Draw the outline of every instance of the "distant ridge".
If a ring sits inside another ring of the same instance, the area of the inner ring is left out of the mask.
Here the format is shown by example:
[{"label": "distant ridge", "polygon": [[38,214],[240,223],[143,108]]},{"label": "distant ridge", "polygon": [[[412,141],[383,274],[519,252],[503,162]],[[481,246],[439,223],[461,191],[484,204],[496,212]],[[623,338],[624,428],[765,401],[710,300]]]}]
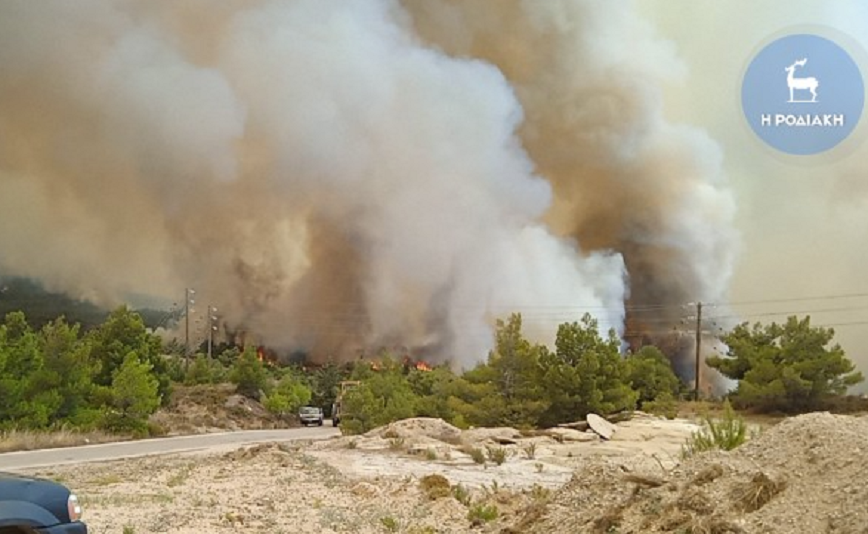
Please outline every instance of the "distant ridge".
[{"label": "distant ridge", "polygon": [[[23,277],[0,276],[0,321],[8,313],[14,311],[22,311],[33,328],[39,328],[62,315],[70,323],[80,323],[84,329],[91,329],[103,323],[110,311],[86,300],[76,299],[62,293],[47,291],[39,280]],[[147,308],[136,310],[142,317],[147,327],[152,329],[160,326],[164,326],[179,313],[166,310]]]}]

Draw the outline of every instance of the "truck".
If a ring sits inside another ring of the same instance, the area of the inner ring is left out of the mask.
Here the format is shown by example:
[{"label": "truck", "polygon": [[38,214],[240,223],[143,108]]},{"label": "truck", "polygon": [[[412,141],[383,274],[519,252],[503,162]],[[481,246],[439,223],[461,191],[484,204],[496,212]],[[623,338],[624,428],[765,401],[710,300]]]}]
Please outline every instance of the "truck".
[{"label": "truck", "polygon": [[345,414],[343,410],[343,397],[347,391],[359,385],[360,381],[341,381],[339,384],[339,389],[335,401],[332,406],[332,423],[333,427],[339,426],[340,421]]}]

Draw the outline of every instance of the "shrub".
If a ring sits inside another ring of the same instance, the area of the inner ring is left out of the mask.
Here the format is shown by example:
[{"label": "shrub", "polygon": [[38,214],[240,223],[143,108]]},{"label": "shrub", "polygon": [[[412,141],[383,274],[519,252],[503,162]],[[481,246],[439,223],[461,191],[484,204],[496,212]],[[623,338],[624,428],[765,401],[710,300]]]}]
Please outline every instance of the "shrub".
[{"label": "shrub", "polygon": [[288,397],[277,392],[267,396],[263,401],[263,406],[271,413],[280,417],[284,417],[290,413],[291,413],[290,401]]},{"label": "shrub", "polygon": [[492,446],[487,446],[486,448],[487,458],[498,466],[503,464],[506,460],[507,456],[507,452],[505,448]]},{"label": "shrub", "polygon": [[743,444],[747,438],[747,425],[742,417],[735,412],[728,400],[724,403],[724,411],[721,419],[714,419],[709,415],[704,418],[703,428],[693,433],[682,447],[682,457],[688,457],[697,453],[712,450],[731,450]]},{"label": "shrub", "polygon": [[398,372],[386,370],[371,376],[362,381],[360,385],[349,390],[342,399],[343,413],[340,424],[343,434],[360,434],[397,420],[415,416],[418,397],[413,393],[405,377]]},{"label": "shrub", "polygon": [[124,359],[123,363],[114,375],[110,391],[110,404],[104,415],[102,423],[103,428],[113,432],[131,432],[139,436],[148,436],[148,416],[154,412],[160,406],[160,399],[158,391],[159,385],[157,379],[150,373],[151,367],[149,363],[141,362],[135,352],[130,352]]},{"label": "shrub", "polygon": [[187,385],[210,384],[219,383],[226,378],[226,370],[218,360],[209,358],[203,354],[198,354],[184,375],[183,382]]},{"label": "shrub", "polygon": [[499,511],[496,505],[487,505],[479,503],[473,506],[468,512],[468,520],[470,520],[471,524],[475,526],[479,526],[494,520],[498,517]]},{"label": "shrub", "polygon": [[280,417],[286,417],[294,413],[301,407],[307,404],[310,400],[312,395],[310,389],[303,383],[292,375],[288,373],[280,380],[272,393],[266,396],[263,402],[264,407],[270,412]]},{"label": "shrub", "polygon": [[397,520],[392,516],[385,516],[380,518],[380,521],[384,528],[389,532],[397,532],[399,529],[399,525]]},{"label": "shrub", "polygon": [[230,374],[230,381],[235,384],[237,393],[258,400],[260,396],[260,392],[267,390],[267,382],[268,378],[267,373],[263,365],[259,360],[254,349],[251,347],[244,350],[244,351],[235,363]]},{"label": "shrub", "polygon": [[735,492],[737,502],[744,511],[750,513],[758,510],[770,501],[774,496],[778,494],[786,488],[786,482],[782,480],[774,480],[764,473],[758,472],[753,475],[750,481],[744,484],[739,488]]},{"label": "shrub", "polygon": [[676,419],[678,412],[678,405],[674,396],[667,392],[664,392],[654,400],[648,400],[642,403],[642,407],[643,411],[656,415],[662,416],[668,419]]},{"label": "shrub", "polygon": [[149,437],[159,437],[166,436],[168,432],[165,427],[158,423],[154,421],[149,421],[147,424],[147,433]]},{"label": "shrub", "polygon": [[466,506],[469,506],[471,502],[471,495],[469,490],[465,486],[458,484],[452,487],[452,494],[455,499],[462,504]]},{"label": "shrub", "polygon": [[681,386],[681,382],[673,371],[671,362],[659,349],[653,346],[644,346],[625,360],[628,371],[628,379],[633,389],[639,393],[638,401],[642,409],[646,411],[651,411],[646,405],[650,402],[670,399],[674,400],[678,394]]},{"label": "shrub", "polygon": [[485,464],[486,460],[485,453],[481,449],[474,447],[470,448],[466,448],[464,452],[470,455],[471,459],[478,464]]},{"label": "shrub", "polygon": [[428,499],[433,500],[449,496],[451,492],[451,486],[448,480],[444,476],[437,474],[430,474],[423,477],[420,481],[420,490],[426,495]]}]

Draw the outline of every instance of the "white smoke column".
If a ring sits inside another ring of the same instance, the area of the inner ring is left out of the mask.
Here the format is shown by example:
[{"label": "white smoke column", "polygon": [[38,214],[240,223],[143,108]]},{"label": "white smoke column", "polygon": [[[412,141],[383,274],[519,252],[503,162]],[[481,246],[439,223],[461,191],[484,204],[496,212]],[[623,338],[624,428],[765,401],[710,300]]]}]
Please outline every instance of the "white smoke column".
[{"label": "white smoke column", "polygon": [[[316,358],[353,356],[355,349],[396,343],[427,347],[432,355],[469,365],[484,357],[491,344],[491,321],[510,312],[540,309],[587,309],[599,314],[603,328],[621,328],[625,290],[622,258],[609,250],[586,256],[574,239],[552,235],[541,222],[553,203],[550,184],[538,177],[516,134],[524,113],[503,74],[486,62],[450,57],[421,43],[413,34],[402,6],[390,1],[232,2],[192,25],[186,9],[156,8],[150,2],[82,3],[11,1],[0,5],[0,173],[4,207],[29,206],[0,236],[2,272],[40,276],[51,286],[114,301],[125,291],[177,295],[184,286],[196,286],[200,302],[218,304],[224,317],[268,345],[312,349]],[[541,324],[534,335],[550,342],[557,322]]]},{"label": "white smoke column", "polygon": [[468,363],[482,356],[491,342],[489,327],[484,326],[493,308],[569,304],[609,310],[603,326],[620,327],[623,270],[618,256],[594,257],[588,265],[606,262],[606,268],[588,268],[573,244],[556,239],[542,229],[539,220],[552,202],[548,185],[533,175],[533,166],[513,134],[523,116],[510,87],[498,71],[485,63],[451,58],[423,47],[396,22],[401,10],[390,1],[337,4],[298,2],[269,4],[240,18],[227,45],[226,71],[238,82],[238,93],[250,104],[250,130],[275,156],[274,178],[286,192],[289,210],[298,196],[313,204],[317,222],[329,228],[328,238],[346,241],[336,256],[320,258],[311,268],[327,268],[325,263],[345,260],[349,247],[353,260],[341,268],[355,274],[352,284],[319,290],[316,297],[338,317],[354,308],[370,323],[366,346],[391,341],[440,344],[444,354]]}]

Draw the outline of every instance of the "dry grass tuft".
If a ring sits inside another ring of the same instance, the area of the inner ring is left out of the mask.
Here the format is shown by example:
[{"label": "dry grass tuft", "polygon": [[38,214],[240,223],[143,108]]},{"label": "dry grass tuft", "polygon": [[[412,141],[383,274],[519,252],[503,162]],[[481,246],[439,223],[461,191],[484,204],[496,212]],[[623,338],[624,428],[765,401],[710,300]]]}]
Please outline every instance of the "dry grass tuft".
[{"label": "dry grass tuft", "polygon": [[659,529],[664,532],[677,531],[692,521],[692,516],[686,512],[674,506],[667,506],[660,518],[658,524]]},{"label": "dry grass tuft", "polygon": [[593,532],[602,534],[612,532],[619,527],[623,519],[625,508],[626,507],[622,504],[609,507],[601,516],[594,520],[593,525]]},{"label": "dry grass tuft", "polygon": [[502,447],[488,445],[490,446],[486,446],[486,454],[488,459],[497,465],[502,465],[506,461],[507,457],[507,450]]},{"label": "dry grass tuft", "polygon": [[785,481],[775,481],[763,472],[759,472],[754,474],[750,481],[737,488],[734,495],[736,503],[746,512],[750,513],[758,510],[766,504],[775,496],[785,489],[786,485]]},{"label": "dry grass tuft", "polygon": [[517,523],[511,528],[515,533],[527,532],[530,527],[542,520],[548,510],[548,500],[539,500],[531,503],[525,507],[520,512],[521,516]]},{"label": "dry grass tuft", "polygon": [[704,485],[713,481],[723,475],[724,473],[723,467],[719,464],[713,464],[703,469],[692,479],[692,483],[697,486]]},{"label": "dry grass tuft", "polygon": [[485,453],[482,449],[468,445],[464,445],[460,450],[464,453],[469,455],[474,462],[474,463],[482,465],[486,463],[486,457]]},{"label": "dry grass tuft", "polygon": [[686,489],[679,497],[676,504],[682,510],[693,512],[697,514],[705,516],[713,513],[715,508],[714,504],[705,492],[696,487],[692,487]]},{"label": "dry grass tuft", "polygon": [[194,464],[189,464],[173,475],[167,480],[166,485],[169,487],[174,487],[183,485],[187,480],[190,476],[194,468]]},{"label": "dry grass tuft", "polygon": [[704,516],[695,518],[683,527],[682,532],[693,534],[739,534],[743,532],[743,529],[718,516]]},{"label": "dry grass tuft", "polygon": [[290,452],[276,443],[272,442],[261,443],[242,447],[233,451],[228,452],[222,455],[223,458],[233,461],[248,461],[266,455],[271,455],[280,458],[285,458]]},{"label": "dry grass tuft", "polygon": [[130,440],[130,436],[118,435],[98,431],[84,432],[65,430],[44,431],[22,430],[0,431],[0,453],[69,447],[90,444],[105,443]]},{"label": "dry grass tuft", "polygon": [[[718,515],[696,515],[682,509],[678,506],[667,506],[662,515],[657,519],[656,526],[659,531],[666,532],[677,532],[685,534],[740,534],[744,532],[741,528]],[[650,523],[645,526],[650,530]]]}]

